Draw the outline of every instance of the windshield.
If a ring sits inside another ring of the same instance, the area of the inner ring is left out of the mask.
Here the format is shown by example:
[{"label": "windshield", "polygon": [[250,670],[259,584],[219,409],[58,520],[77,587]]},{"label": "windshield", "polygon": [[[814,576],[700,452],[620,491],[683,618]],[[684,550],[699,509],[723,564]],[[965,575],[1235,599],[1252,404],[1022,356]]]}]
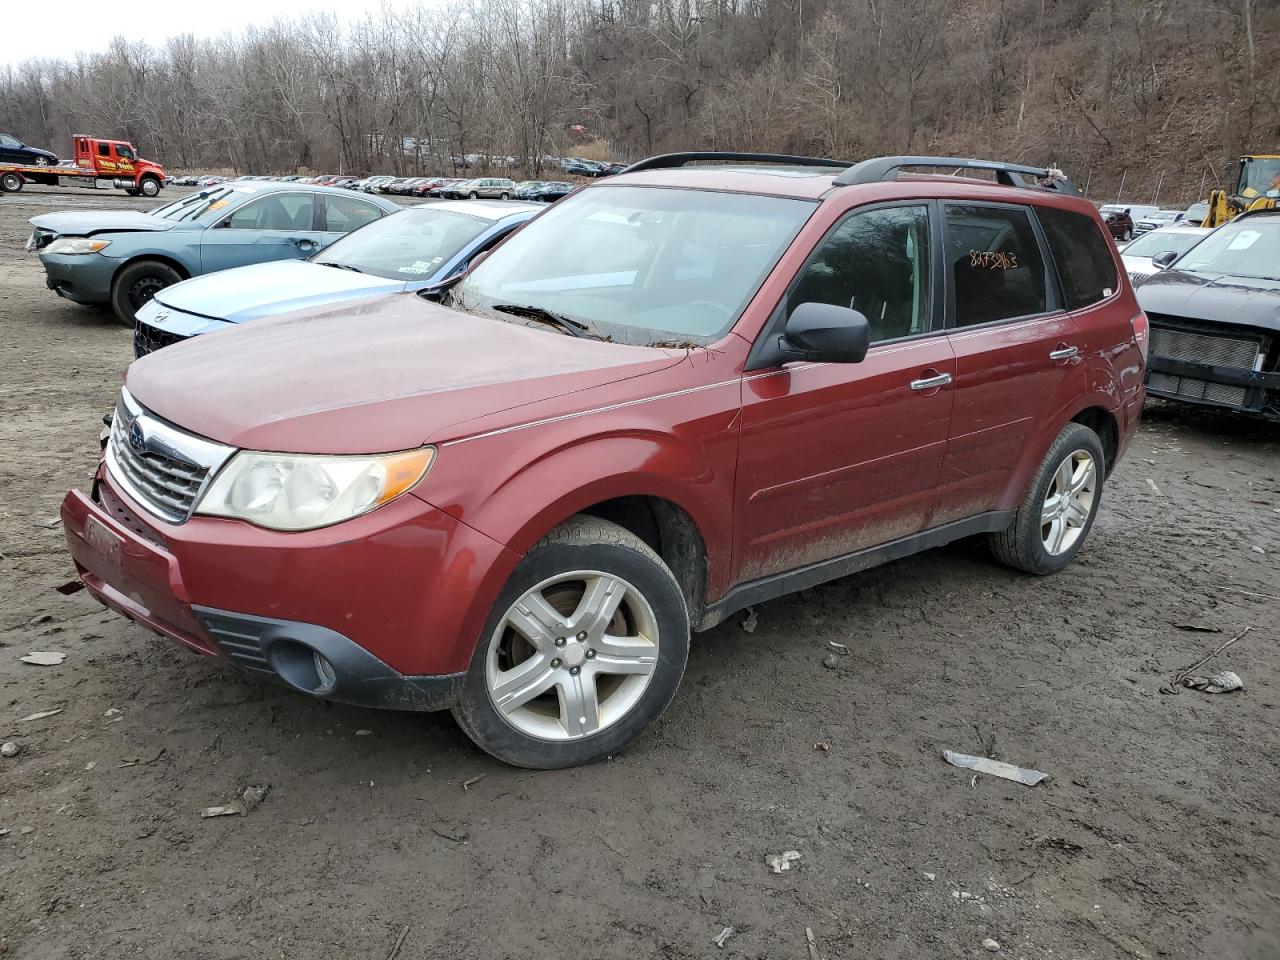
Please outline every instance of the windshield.
[{"label": "windshield", "polygon": [[312,261],[324,265],[339,265],[376,276],[410,282],[429,278],[479,236],[493,226],[493,221],[435,207],[424,207],[404,210],[374,222],[334,242]]},{"label": "windshield", "polygon": [[252,188],[217,187],[208,189],[177,200],[151,211],[151,215],[167,220],[183,222],[196,220],[207,214],[226,208],[229,204],[235,192],[252,192]]},{"label": "windshield", "polygon": [[1167,230],[1156,230],[1143,235],[1125,247],[1122,255],[1126,257],[1153,257],[1157,254],[1169,251],[1181,254],[1196,244],[1205,234],[1180,233]]},{"label": "windshield", "polygon": [[1280,158],[1257,158],[1245,161],[1241,174],[1240,195],[1246,198],[1254,198],[1260,196],[1280,197]]},{"label": "windshield", "polygon": [[711,342],[726,334],[788,244],[816,207],[809,201],[764,196],[662,188],[601,186],[583,191],[552,207],[483,261],[454,291],[454,306],[511,320],[511,316],[492,309],[496,305],[533,306],[586,324],[593,335],[630,343]]},{"label": "windshield", "polygon": [[1218,273],[1234,276],[1280,280],[1280,217],[1250,217],[1243,221],[1230,223],[1213,232],[1178,261],[1177,268],[1184,271]]}]

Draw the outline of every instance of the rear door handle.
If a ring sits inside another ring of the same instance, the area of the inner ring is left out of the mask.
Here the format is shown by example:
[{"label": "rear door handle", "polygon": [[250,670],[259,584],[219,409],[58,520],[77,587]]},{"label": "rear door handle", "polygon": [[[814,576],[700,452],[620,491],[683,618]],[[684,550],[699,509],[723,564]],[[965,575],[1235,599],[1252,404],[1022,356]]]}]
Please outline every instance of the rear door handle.
[{"label": "rear door handle", "polygon": [[1068,360],[1075,358],[1079,353],[1078,347],[1073,346],[1061,347],[1050,352],[1049,356],[1052,361],[1056,362]]},{"label": "rear door handle", "polygon": [[910,384],[912,391],[922,391],[936,389],[947,385],[951,383],[953,378],[950,373],[942,373],[937,375],[914,380]]}]

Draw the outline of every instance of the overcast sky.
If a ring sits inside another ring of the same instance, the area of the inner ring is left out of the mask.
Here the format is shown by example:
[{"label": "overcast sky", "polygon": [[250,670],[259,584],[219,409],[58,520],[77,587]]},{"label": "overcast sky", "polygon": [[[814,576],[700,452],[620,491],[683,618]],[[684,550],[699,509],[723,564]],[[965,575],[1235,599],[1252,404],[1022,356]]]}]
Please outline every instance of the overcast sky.
[{"label": "overcast sky", "polygon": [[[266,25],[277,19],[292,19],[308,13],[330,12],[348,20],[379,11],[382,4],[373,0],[247,0],[215,0],[211,3],[196,0],[125,0],[114,7],[99,0],[58,0],[55,13],[43,7],[39,0],[0,0],[6,11],[0,31],[0,65],[15,64],[32,57],[72,58],[77,51],[97,52],[105,49],[113,36],[120,33],[132,41],[144,41],[155,44],[174,34],[190,33],[202,38],[240,32],[248,25]],[[396,1],[389,6],[403,6]]]}]

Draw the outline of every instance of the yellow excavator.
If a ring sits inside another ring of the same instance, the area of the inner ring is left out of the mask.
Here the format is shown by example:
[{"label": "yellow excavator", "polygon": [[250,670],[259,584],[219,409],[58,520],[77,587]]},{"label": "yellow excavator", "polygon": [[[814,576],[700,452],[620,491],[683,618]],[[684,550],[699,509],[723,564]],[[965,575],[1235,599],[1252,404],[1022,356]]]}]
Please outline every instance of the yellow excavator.
[{"label": "yellow excavator", "polygon": [[1280,155],[1248,155],[1240,158],[1238,183],[1234,193],[1223,190],[1212,190],[1209,200],[1209,210],[1202,223],[1204,227],[1213,228],[1227,222],[1245,212],[1280,207]]}]

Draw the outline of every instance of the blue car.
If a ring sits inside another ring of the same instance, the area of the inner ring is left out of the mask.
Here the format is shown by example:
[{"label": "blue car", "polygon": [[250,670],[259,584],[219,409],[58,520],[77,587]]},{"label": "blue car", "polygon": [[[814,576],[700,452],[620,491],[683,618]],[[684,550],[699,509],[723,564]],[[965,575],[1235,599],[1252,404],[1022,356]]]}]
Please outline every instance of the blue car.
[{"label": "blue car", "polygon": [[48,287],[60,296],[81,304],[110,303],[119,319],[132,324],[137,311],[161,290],[188,278],[250,264],[310,257],[343,235],[402,209],[395,201],[380,197],[355,196],[344,190],[309,185],[258,181],[235,181],[202,190],[151,211],[93,211],[44,214],[31,219],[34,230],[26,248],[37,251],[45,269]]},{"label": "blue car", "polygon": [[138,357],[190,337],[264,317],[376,295],[421,290],[462,272],[476,256],[494,247],[513,230],[546,208],[543,204],[514,201],[479,201],[439,201],[407,209],[364,227],[307,260],[254,265],[215,275],[188,280],[164,289],[136,313],[133,350]]}]

